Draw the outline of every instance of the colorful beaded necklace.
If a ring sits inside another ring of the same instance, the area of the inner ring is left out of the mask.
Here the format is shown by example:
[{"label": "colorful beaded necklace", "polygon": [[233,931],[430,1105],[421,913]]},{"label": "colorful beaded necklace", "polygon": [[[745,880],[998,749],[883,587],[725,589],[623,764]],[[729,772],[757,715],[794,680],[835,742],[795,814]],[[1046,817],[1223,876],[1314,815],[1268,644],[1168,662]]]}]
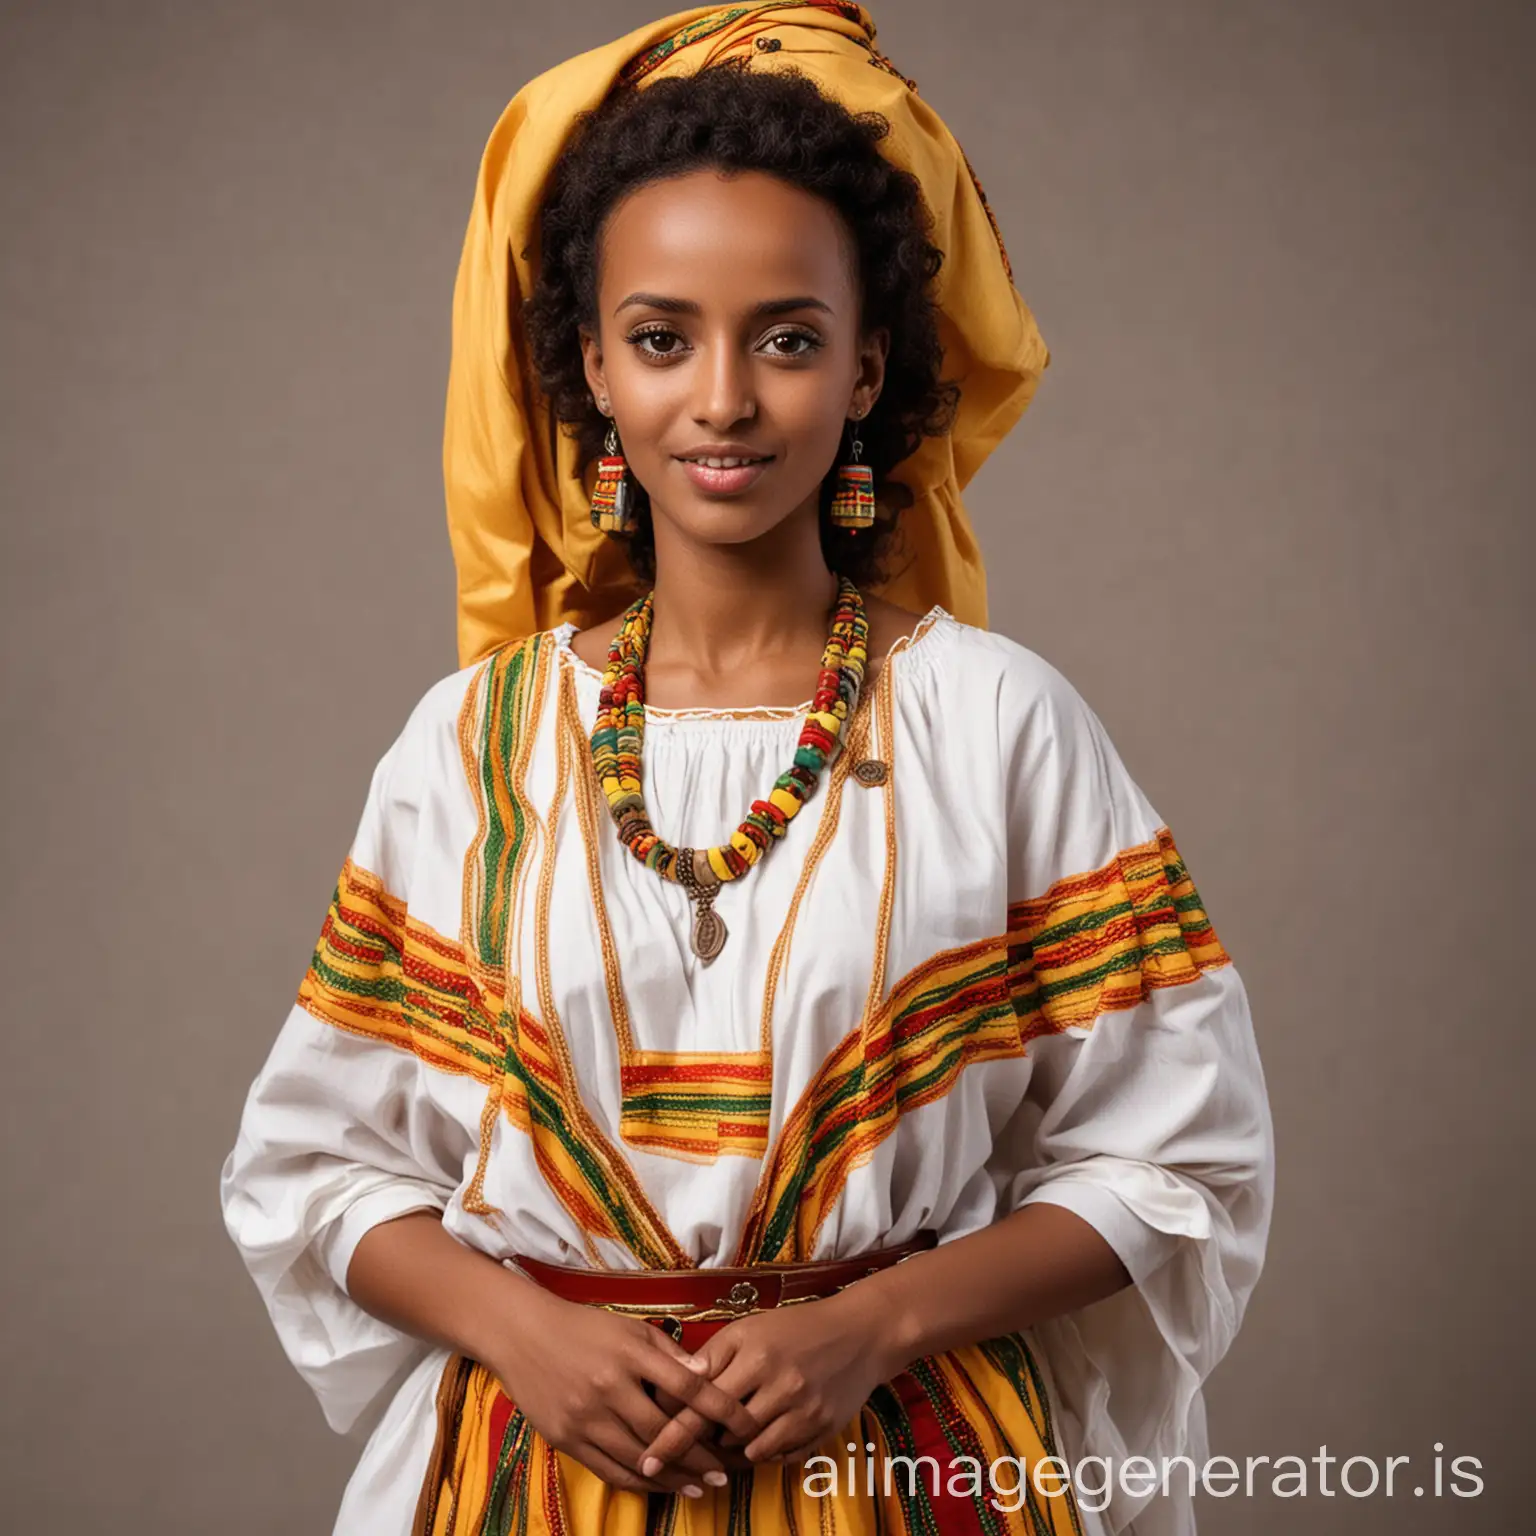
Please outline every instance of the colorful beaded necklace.
[{"label": "colorful beaded necklace", "polygon": [[712,904],[721,884],[745,875],[815,791],[821,775],[858,700],[867,656],[868,625],[862,599],[854,584],[841,577],[814,699],[804,722],[791,765],[776,780],[766,799],[753,800],[748,815],[726,843],[707,849],[675,848],[660,838],[651,825],[641,790],[641,757],[644,729],[644,671],[653,615],[653,594],[648,593],[628,609],[609,649],[596,723],[590,737],[593,765],[623,842],[650,870],[685,887],[695,907],[691,946],[705,965],[718,956],[728,934]]}]

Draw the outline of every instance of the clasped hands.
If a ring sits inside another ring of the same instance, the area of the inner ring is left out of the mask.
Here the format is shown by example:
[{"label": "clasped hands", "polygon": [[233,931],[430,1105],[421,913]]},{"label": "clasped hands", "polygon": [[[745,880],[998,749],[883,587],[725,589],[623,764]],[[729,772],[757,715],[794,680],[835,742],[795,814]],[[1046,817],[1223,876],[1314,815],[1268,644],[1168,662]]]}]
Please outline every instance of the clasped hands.
[{"label": "clasped hands", "polygon": [[577,1459],[614,1487],[701,1496],[701,1483],[724,1486],[729,1472],[765,1462],[801,1459],[857,1415],[874,1389],[895,1373],[875,1310],[844,1291],[831,1297],[747,1315],[720,1328],[693,1356],[652,1324],[542,1294],[504,1369],[497,1372],[525,1416],[553,1447]]}]

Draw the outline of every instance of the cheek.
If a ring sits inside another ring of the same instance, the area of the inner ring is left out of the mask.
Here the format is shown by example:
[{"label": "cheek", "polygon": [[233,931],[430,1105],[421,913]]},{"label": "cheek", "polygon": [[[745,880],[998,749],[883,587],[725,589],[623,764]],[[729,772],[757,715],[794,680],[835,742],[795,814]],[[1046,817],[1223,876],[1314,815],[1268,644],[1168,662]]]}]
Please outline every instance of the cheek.
[{"label": "cheek", "polygon": [[614,398],[622,403],[625,440],[633,455],[645,456],[654,452],[658,444],[666,440],[673,423],[686,414],[688,393],[681,369],[661,369],[642,362],[626,347],[607,371]]},{"label": "cheek", "polygon": [[847,390],[824,372],[808,372],[797,375],[782,374],[765,384],[761,400],[789,446],[803,455],[829,460],[838,452],[846,414]]}]

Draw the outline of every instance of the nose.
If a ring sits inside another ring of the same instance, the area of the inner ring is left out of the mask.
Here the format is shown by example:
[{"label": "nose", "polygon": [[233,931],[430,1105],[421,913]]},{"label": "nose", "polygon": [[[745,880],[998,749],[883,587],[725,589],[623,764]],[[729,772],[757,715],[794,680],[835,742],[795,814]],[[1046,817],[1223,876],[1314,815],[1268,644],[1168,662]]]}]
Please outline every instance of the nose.
[{"label": "nose", "polygon": [[731,338],[718,338],[710,342],[701,366],[696,372],[696,394],[694,402],[694,418],[700,425],[722,431],[756,415],[755,383],[750,357],[744,354],[739,344]]}]

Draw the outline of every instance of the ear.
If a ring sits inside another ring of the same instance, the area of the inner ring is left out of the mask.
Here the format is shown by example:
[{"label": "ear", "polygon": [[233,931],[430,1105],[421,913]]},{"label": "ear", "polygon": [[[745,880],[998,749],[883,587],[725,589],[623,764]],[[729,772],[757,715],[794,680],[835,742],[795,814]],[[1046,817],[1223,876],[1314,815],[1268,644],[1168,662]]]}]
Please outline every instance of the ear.
[{"label": "ear", "polygon": [[580,327],[578,333],[582,353],[584,373],[594,400],[600,403],[608,400],[609,394],[604,374],[601,347],[599,339],[585,327]]},{"label": "ear", "polygon": [[890,342],[890,332],[884,327],[865,333],[860,343],[857,374],[854,393],[850,403],[850,415],[865,416],[871,410],[883,387]]}]

